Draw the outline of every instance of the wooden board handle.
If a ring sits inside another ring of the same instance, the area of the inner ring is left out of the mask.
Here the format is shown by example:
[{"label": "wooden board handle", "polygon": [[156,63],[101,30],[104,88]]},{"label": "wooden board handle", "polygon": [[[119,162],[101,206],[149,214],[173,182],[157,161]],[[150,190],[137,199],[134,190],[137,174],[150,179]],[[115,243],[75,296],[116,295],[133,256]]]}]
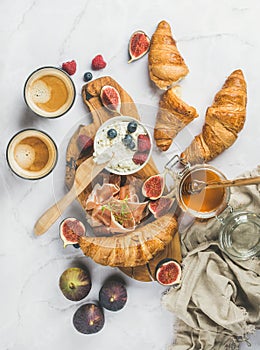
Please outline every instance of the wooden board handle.
[{"label": "wooden board handle", "polygon": [[62,214],[65,210],[73,201],[76,198],[77,194],[74,187],[72,187],[70,191],[67,194],[51,207],[47,210],[45,212],[37,221],[34,227],[34,232],[36,236],[41,235],[47,231],[56,221]]}]

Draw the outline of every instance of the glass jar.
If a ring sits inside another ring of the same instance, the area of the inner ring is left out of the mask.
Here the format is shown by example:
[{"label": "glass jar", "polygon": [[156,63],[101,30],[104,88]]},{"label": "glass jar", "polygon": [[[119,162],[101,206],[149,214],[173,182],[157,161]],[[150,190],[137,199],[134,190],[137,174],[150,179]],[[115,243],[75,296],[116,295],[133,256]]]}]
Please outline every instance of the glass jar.
[{"label": "glass jar", "polygon": [[214,218],[220,222],[219,241],[220,247],[229,257],[239,260],[245,260],[260,255],[260,216],[254,213],[243,211],[236,211],[229,205],[230,195],[230,187],[223,188],[207,189],[203,189],[199,192],[195,192],[191,194],[187,191],[188,186],[192,181],[197,180],[205,182],[225,180],[226,176],[213,166],[206,164],[201,164],[192,166],[189,164],[182,164],[181,160],[178,156],[174,156],[165,166],[166,170],[173,172],[174,167],[181,166],[180,170],[174,171],[174,175],[176,180],[176,198],[179,206],[183,212],[187,213],[193,217],[202,220]]},{"label": "glass jar", "polygon": [[221,248],[226,254],[232,258],[239,260],[246,260],[256,256],[259,256],[260,252],[260,216],[256,214],[251,212],[241,211],[233,211],[231,207],[230,208],[232,212],[224,217],[218,217],[221,223],[221,227],[219,235],[219,243]]}]

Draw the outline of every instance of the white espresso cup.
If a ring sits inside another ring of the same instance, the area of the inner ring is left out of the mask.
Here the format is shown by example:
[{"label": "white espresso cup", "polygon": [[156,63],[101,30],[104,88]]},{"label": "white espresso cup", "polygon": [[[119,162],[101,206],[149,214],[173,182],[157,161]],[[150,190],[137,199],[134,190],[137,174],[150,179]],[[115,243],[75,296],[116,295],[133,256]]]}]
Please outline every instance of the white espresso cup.
[{"label": "white espresso cup", "polygon": [[74,83],[68,74],[61,69],[55,67],[47,66],[38,69],[31,74],[26,81],[24,87],[24,98],[27,105],[33,112],[42,117],[51,118],[56,118],[61,116],[67,112],[72,106],[75,100],[76,93]]},{"label": "white espresso cup", "polygon": [[12,137],[7,146],[6,157],[8,164],[12,171],[17,175],[25,179],[39,179],[48,175],[54,168],[57,162],[57,158],[58,154],[56,145],[49,135],[42,131],[31,129],[27,129],[19,132]]}]

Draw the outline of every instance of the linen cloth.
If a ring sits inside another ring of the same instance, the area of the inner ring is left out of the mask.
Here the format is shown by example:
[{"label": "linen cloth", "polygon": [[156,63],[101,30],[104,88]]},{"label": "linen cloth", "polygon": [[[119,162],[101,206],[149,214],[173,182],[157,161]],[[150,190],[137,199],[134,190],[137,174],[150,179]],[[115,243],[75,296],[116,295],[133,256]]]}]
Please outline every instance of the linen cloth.
[{"label": "linen cloth", "polygon": [[[162,297],[162,304],[177,316],[177,323],[175,327],[175,343],[169,347],[169,350],[191,350],[195,349],[212,350],[237,350],[242,341],[248,341],[248,335],[254,332],[256,328],[260,328],[260,261],[259,256],[245,261],[237,261],[230,258],[219,249],[218,237],[221,224],[214,218],[206,221],[195,221],[187,229],[180,221],[180,231],[183,259],[183,272],[181,285],[177,288],[170,288]],[[236,210],[246,210],[260,214],[260,185],[254,185],[243,187],[231,187],[230,205]],[[260,165],[258,168],[243,175],[245,177],[260,175]]]}]

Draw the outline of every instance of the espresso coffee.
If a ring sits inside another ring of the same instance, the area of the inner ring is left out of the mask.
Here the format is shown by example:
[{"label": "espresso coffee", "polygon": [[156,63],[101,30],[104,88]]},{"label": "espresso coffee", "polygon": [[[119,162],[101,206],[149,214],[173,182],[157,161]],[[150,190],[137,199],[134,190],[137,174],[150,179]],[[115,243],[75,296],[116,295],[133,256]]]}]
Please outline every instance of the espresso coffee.
[{"label": "espresso coffee", "polygon": [[45,133],[41,131],[33,129],[28,129],[22,131],[15,135],[13,137],[10,141],[7,148],[7,161],[12,171],[22,178],[29,179],[38,179],[48,175],[52,171],[56,164],[57,158],[57,148],[53,140]]},{"label": "espresso coffee", "polygon": [[43,117],[52,118],[59,117],[68,111],[71,107],[75,99],[75,87],[70,77],[61,69],[53,67],[44,67],[37,70],[30,75],[25,84],[24,91],[24,97],[27,104],[33,112]]}]

